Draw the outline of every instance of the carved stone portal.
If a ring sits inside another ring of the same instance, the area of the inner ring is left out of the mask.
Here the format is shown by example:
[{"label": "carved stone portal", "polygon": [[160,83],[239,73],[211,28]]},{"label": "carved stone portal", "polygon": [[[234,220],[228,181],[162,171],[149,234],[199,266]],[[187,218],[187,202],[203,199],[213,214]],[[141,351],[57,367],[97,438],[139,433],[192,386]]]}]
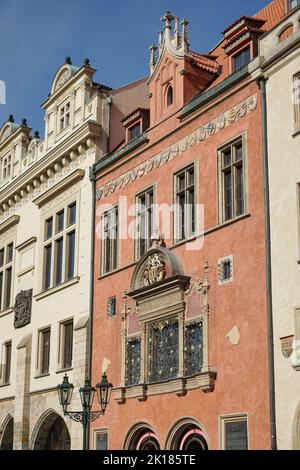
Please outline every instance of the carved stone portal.
[{"label": "carved stone portal", "polygon": [[31,319],[32,297],[32,289],[24,291],[23,290],[18,293],[15,300],[15,304],[13,308],[15,313],[14,322],[14,327],[17,329],[25,326],[30,323]]}]

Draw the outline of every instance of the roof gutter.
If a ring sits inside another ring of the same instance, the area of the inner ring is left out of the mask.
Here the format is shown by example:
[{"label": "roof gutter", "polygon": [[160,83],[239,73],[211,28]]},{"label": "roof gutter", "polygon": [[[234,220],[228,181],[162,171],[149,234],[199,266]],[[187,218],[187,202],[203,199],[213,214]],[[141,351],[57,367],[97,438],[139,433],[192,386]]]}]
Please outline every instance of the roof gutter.
[{"label": "roof gutter", "polygon": [[274,358],[274,342],[273,319],[272,288],[272,275],[271,252],[271,240],[270,217],[269,179],[268,145],[267,103],[266,90],[266,78],[263,76],[258,79],[261,94],[262,118],[262,142],[263,164],[264,186],[264,208],[265,230],[265,253],[266,275],[266,292],[267,314],[268,342],[269,388],[270,425],[271,439],[271,450],[277,450],[276,416],[275,393],[275,381]]}]

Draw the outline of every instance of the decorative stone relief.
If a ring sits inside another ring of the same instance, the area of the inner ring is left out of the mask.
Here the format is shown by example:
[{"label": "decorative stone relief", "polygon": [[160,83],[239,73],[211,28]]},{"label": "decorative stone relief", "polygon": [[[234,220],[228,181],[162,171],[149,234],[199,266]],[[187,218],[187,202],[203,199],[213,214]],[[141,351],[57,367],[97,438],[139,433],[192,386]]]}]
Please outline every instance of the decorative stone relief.
[{"label": "decorative stone relief", "polygon": [[155,253],[149,257],[146,262],[144,266],[143,275],[143,281],[145,286],[149,286],[161,281],[165,278],[166,274],[165,263],[163,256],[158,253]]},{"label": "decorative stone relief", "polygon": [[13,309],[15,313],[14,322],[14,327],[17,329],[25,326],[30,323],[31,319],[32,296],[32,289],[24,291],[23,289],[16,297],[15,302]]},{"label": "decorative stone relief", "polygon": [[230,342],[232,345],[238,345],[240,342],[240,332],[237,326],[234,326],[228,333],[226,336],[227,340],[228,338]]},{"label": "decorative stone relief", "polygon": [[112,193],[126,186],[132,182],[146,174],[150,173],[155,168],[157,168],[165,164],[170,160],[185,152],[186,150],[207,139],[228,126],[241,119],[257,108],[257,95],[255,94],[245,100],[208,123],[202,126],[170,147],[159,154],[154,156],[110,182],[97,189],[96,194],[96,199],[99,200],[103,199]]}]

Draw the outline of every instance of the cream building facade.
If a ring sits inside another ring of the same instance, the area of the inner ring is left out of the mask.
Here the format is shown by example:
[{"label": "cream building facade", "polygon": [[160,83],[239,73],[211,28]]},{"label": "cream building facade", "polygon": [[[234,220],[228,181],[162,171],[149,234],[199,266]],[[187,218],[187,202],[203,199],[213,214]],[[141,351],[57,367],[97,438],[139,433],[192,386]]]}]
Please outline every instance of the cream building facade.
[{"label": "cream building facade", "polygon": [[81,409],[77,388],[83,385],[87,371],[89,354],[88,339],[88,324],[90,305],[92,199],[92,184],[89,177],[89,168],[107,149],[109,109],[109,88],[93,82],[94,69],[86,58],[82,67],[75,67],[69,57],[55,75],[48,98],[42,105],[45,112],[45,137],[41,139],[37,132],[32,136],[26,120],[17,125],[11,115],[0,131],[0,331],[1,353],[0,398],[0,448],[29,449],[82,448],[82,432],[81,425],[63,417],[58,401],[56,387],[61,381],[66,370],[75,387],[72,407]]},{"label": "cream building facade", "polygon": [[268,139],[269,185],[271,243],[272,289],[274,336],[275,382],[277,438],[278,449],[300,449],[300,247],[300,80],[300,8],[299,6],[286,15],[283,21],[260,40],[260,69],[266,79],[267,125]]}]

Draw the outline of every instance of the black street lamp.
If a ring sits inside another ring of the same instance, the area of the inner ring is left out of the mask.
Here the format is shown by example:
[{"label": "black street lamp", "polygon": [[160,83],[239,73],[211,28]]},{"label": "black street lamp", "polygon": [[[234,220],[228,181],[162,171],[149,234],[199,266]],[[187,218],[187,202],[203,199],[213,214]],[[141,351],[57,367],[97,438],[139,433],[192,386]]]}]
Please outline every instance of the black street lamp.
[{"label": "black street lamp", "polygon": [[[87,441],[88,423],[97,419],[100,415],[104,415],[109,401],[112,388],[112,384],[108,382],[106,374],[104,372],[101,382],[97,384],[95,388],[90,386],[90,380],[86,380],[84,386],[79,389],[82,406],[82,411],[67,411],[67,408],[71,403],[74,387],[73,383],[69,383],[68,375],[64,376],[62,383],[57,386],[59,402],[62,407],[64,415],[70,416],[73,420],[82,424],[83,428],[83,450],[87,450]],[[100,407],[100,411],[91,411],[95,392],[97,392],[97,396]]]}]

